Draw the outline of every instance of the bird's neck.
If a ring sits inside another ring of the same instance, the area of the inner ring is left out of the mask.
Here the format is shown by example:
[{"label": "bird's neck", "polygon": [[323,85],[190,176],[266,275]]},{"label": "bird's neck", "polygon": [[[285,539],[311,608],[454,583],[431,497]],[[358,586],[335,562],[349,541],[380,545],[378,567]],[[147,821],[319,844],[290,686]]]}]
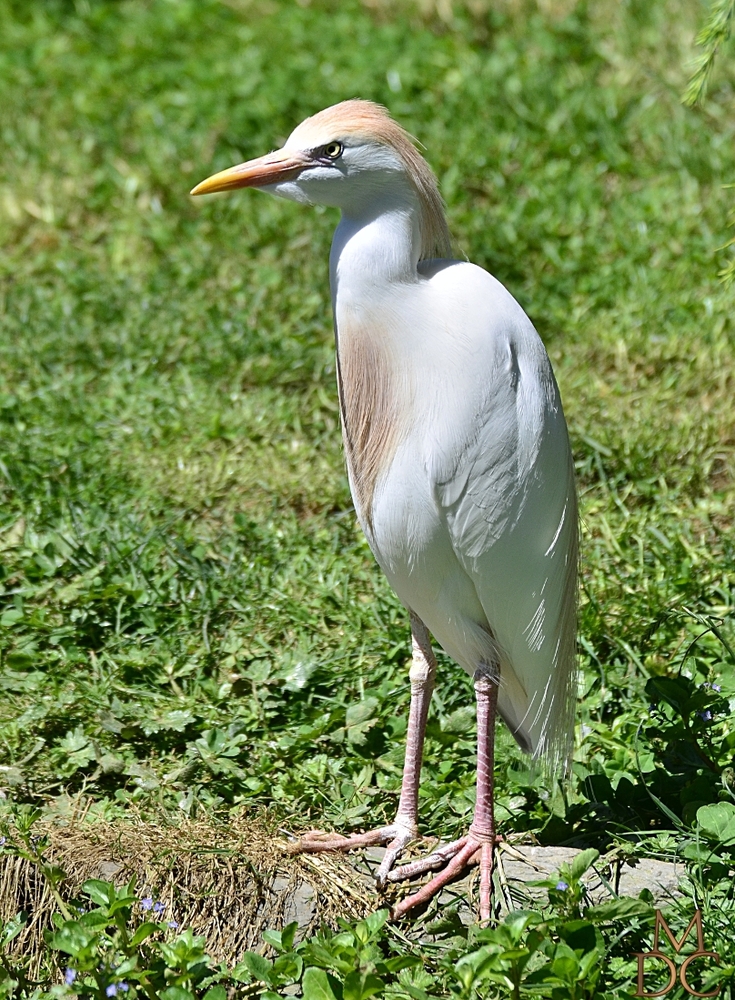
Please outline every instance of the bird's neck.
[{"label": "bird's neck", "polygon": [[367,306],[378,290],[392,284],[414,283],[418,280],[417,267],[421,250],[420,212],[417,197],[407,190],[378,202],[372,202],[361,211],[344,211],[334,236],[330,258],[330,277],[335,307],[338,302]]},{"label": "bird's neck", "polygon": [[373,495],[380,477],[390,465],[401,437],[408,423],[406,408],[410,393],[399,391],[396,358],[397,341],[403,325],[395,319],[396,308],[403,299],[406,285],[419,281],[417,266],[420,254],[419,207],[409,194],[390,203],[372,203],[364,212],[344,212],[335,234],[330,259],[330,274],[334,309],[339,393],[344,437],[353,496],[363,523],[371,531]]}]

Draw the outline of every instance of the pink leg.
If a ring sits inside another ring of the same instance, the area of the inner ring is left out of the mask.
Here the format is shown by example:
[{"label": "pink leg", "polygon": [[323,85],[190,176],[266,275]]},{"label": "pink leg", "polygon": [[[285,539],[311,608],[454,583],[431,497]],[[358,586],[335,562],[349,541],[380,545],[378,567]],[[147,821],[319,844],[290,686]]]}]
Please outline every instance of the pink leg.
[{"label": "pink leg", "polygon": [[411,695],[404,768],[398,810],[393,824],[362,834],[343,836],[312,831],[304,835],[292,849],[293,853],[313,853],[336,850],[347,850],[387,843],[387,851],[376,874],[378,885],[384,885],[392,866],[407,844],[418,836],[418,794],[427,716],[435,679],[436,663],[427,629],[418,616],[411,612],[412,650],[412,664],[410,669]]},{"label": "pink leg", "polygon": [[413,908],[428,901],[448,883],[471,864],[479,860],[481,871],[480,894],[480,921],[489,921],[492,886],[493,852],[496,839],[495,831],[493,801],[494,732],[497,707],[497,673],[485,667],[475,674],[475,689],[477,704],[478,749],[477,758],[477,790],[474,817],[467,836],[435,852],[427,858],[394,870],[388,877],[390,882],[397,882],[449,862],[444,869],[416,893],[401,901],[393,910],[393,918],[397,919]]}]

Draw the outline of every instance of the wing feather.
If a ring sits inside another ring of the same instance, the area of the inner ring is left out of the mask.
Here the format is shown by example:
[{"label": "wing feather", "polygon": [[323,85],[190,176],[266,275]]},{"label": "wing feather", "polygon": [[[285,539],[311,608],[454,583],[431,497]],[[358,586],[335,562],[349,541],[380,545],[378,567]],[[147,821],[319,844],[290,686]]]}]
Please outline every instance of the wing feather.
[{"label": "wing feather", "polygon": [[578,521],[573,462],[558,388],[543,344],[519,306],[509,312],[507,307],[485,339],[490,360],[476,367],[486,381],[471,420],[464,422],[462,439],[453,442],[451,464],[445,460],[434,476],[436,501],[442,508],[455,554],[474,585],[492,640],[488,651],[497,650],[501,663],[499,709],[521,746],[555,765],[568,761],[573,735],[573,711],[576,692],[576,630]]}]

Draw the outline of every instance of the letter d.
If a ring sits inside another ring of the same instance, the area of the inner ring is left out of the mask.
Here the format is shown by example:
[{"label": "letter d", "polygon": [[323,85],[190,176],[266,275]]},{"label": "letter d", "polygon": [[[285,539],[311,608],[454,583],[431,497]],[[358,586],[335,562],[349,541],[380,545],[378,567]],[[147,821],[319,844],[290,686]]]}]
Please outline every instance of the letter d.
[{"label": "letter d", "polygon": [[[638,988],[635,996],[648,998],[661,996],[668,992],[675,986],[677,978],[677,972],[675,964],[671,959],[659,952],[653,952],[644,953],[633,953],[638,961]],[[670,974],[670,979],[668,984],[663,988],[654,992],[647,992],[644,988],[644,963],[647,958],[660,960],[668,966]]]}]

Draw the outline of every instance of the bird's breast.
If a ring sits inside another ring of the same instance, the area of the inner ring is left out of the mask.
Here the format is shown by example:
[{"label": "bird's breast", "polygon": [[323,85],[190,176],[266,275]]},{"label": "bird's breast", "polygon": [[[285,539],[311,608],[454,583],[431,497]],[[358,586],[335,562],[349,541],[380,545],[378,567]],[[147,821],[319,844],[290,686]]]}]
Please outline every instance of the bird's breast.
[{"label": "bird's breast", "polygon": [[386,328],[378,322],[361,323],[348,315],[339,318],[336,327],[338,385],[346,452],[353,496],[360,518],[372,529],[374,496],[378,482],[390,466],[400,443],[411,425],[412,391],[410,374],[400,362]]}]

